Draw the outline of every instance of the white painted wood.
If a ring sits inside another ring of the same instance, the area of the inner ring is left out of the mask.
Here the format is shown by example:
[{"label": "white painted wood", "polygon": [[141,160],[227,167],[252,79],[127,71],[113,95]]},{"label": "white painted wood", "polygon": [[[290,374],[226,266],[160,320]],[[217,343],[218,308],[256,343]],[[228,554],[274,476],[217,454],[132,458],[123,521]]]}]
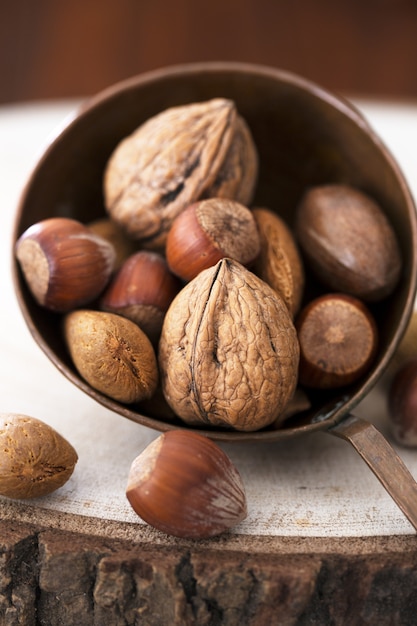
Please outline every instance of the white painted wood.
[{"label": "white painted wood", "polygon": [[[51,136],[78,104],[73,102],[39,103],[0,107],[0,411],[25,413],[46,421],[68,438],[78,451],[79,461],[72,478],[63,488],[54,494],[31,502],[35,518],[37,508],[117,521],[142,523],[129,507],[124,494],[127,475],[131,461],[157,434],[109,412],[71,385],[52,365],[30,336],[15,299],[10,270],[12,224],[18,198],[28,173]],[[413,529],[364,463],[349,444],[322,432],[275,444],[244,444],[223,446],[238,466],[247,488],[249,517],[233,532],[237,535],[254,535],[300,537],[351,537],[413,534]],[[397,159],[415,196],[417,191],[417,106],[359,101],[356,103]],[[384,390],[379,387],[369,395],[358,408],[357,414],[373,421],[388,438]],[[396,448],[413,475],[417,478],[417,451]],[[0,499],[0,504],[6,509],[7,499]]]}]

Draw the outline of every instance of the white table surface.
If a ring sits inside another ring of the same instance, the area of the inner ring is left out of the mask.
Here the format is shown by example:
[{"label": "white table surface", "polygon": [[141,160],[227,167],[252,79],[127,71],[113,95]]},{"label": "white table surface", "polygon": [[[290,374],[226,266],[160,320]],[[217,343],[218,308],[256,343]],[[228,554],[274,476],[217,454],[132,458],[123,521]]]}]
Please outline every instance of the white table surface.
[{"label": "white table surface", "polygon": [[[28,173],[45,145],[76,106],[77,101],[43,102],[0,107],[0,393],[0,411],[24,413],[44,420],[64,435],[77,449],[79,460],[73,475],[65,486],[53,494],[30,502],[30,506],[42,509],[138,524],[143,524],[130,508],[125,497],[125,485],[131,461],[158,433],[128,421],[100,406],[76,388],[57,371],[31,337],[18,308],[13,289],[10,268],[12,223],[18,198]],[[238,535],[270,535],[293,537],[352,537],[414,534],[414,530],[365,464],[349,444],[324,433],[317,433],[280,443],[223,445],[241,472],[247,490],[248,518],[232,531]],[[417,198],[417,106],[361,101],[354,101],[389,148],[401,166],[413,194]],[[376,388],[356,410],[357,414],[374,422],[388,438],[384,390]],[[417,451],[395,447],[413,475],[417,479]],[[0,497],[0,507],[8,507],[9,500]]]}]

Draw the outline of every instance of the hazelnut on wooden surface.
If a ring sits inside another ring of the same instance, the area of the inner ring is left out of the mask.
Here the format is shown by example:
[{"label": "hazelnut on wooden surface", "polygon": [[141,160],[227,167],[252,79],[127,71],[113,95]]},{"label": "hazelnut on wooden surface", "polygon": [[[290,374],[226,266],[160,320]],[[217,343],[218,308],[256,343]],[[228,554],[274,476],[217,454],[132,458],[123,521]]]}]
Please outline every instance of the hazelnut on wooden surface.
[{"label": "hazelnut on wooden surface", "polygon": [[15,253],[27,284],[37,302],[42,306],[56,312],[65,312],[92,302],[104,289],[114,268],[115,254],[113,246],[106,240],[95,234],[78,221],[67,218],[49,218],[31,226],[22,234],[16,243]]},{"label": "hazelnut on wooden surface", "polygon": [[159,338],[165,313],[173,299],[183,285],[178,278],[171,273],[163,256],[158,253],[150,251],[139,251],[128,258],[106,288],[100,300],[100,306],[102,310],[119,314],[135,322],[148,336],[154,345]]},{"label": "hazelnut on wooden surface", "polygon": [[143,331],[132,321],[117,314],[90,310],[77,310],[67,314],[64,319],[64,335],[68,349],[74,364],[79,373],[93,388],[118,401],[129,404],[150,398],[155,392],[159,378],[155,352],[149,339]]},{"label": "hazelnut on wooden surface", "polygon": [[277,420],[292,397],[297,383],[299,348],[296,332],[291,317],[283,300],[272,288],[239,263],[231,259],[222,259],[217,265],[203,271],[183,288],[172,302],[165,317],[159,345],[159,360],[162,386],[167,401],[177,415],[189,424],[226,427],[244,431],[257,430]]},{"label": "hazelnut on wooden surface", "polygon": [[171,271],[184,280],[188,281],[195,277],[201,271],[216,264],[221,258],[228,257],[236,260],[245,265],[250,265],[258,256],[260,249],[260,240],[254,216],[249,209],[236,201],[220,198],[211,198],[190,205],[175,219],[167,237],[166,248],[166,258]]},{"label": "hazelnut on wooden surface", "polygon": [[391,294],[398,282],[402,265],[402,259],[396,235],[388,219],[378,204],[371,198],[359,190],[345,185],[334,184],[312,188],[306,192],[296,211],[295,231],[300,245],[313,270],[323,283],[334,290],[350,294],[366,301],[378,301]]},{"label": "hazelnut on wooden surface", "polygon": [[221,98],[169,108],[144,122],[137,130],[120,142],[109,159],[104,176],[105,204],[110,216],[134,238],[151,248],[161,250],[173,220],[186,206],[202,198],[213,197],[224,197],[234,199],[248,206],[252,199],[257,178],[258,164],[257,151],[247,124],[238,113],[233,101]]},{"label": "hazelnut on wooden surface", "polygon": [[410,447],[417,447],[417,357],[403,363],[396,373],[391,383],[388,394],[388,412],[392,434],[396,441],[402,445]]},{"label": "hazelnut on wooden surface", "polygon": [[216,444],[206,437],[191,431],[175,430],[159,435],[133,462],[129,473],[126,495],[134,511],[146,522],[155,528],[171,535],[188,538],[204,538],[217,535],[233,527],[245,518],[247,513],[245,490],[239,473],[225,452]]},{"label": "hazelnut on wooden surface", "polygon": [[311,301],[303,308],[296,321],[300,350],[299,383],[308,387],[325,389],[340,387],[354,382],[368,370],[375,356],[378,341],[376,324],[370,311],[361,301],[345,294],[326,294]]},{"label": "hazelnut on wooden surface", "polygon": [[7,413],[2,413],[0,417],[0,494],[15,499],[22,499],[39,497],[51,493],[64,485],[72,474],[78,459],[77,453],[70,443],[53,428],[40,420],[26,415]]},{"label": "hazelnut on wooden surface", "polygon": [[305,280],[303,262],[296,242],[292,232],[283,219],[269,209],[259,207],[252,210],[258,229],[260,237],[260,253],[257,258],[252,269],[256,274],[282,296],[289,310],[293,316],[298,312],[303,295]]}]

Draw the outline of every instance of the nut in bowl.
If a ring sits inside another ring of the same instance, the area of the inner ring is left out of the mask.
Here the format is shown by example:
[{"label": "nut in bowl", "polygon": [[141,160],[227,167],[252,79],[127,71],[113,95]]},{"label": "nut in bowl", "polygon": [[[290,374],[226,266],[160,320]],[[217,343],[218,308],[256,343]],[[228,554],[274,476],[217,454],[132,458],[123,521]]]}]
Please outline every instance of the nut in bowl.
[{"label": "nut in bowl", "polygon": [[[189,426],[159,414],[160,397],[157,390],[154,402],[126,404],[111,398],[91,386],[80,376],[71,358],[63,337],[61,315],[38,305],[28,287],[17,259],[13,259],[15,287],[21,310],[34,338],[50,359],[69,380],[101,404],[122,416],[159,431],[166,431],[181,427],[198,429],[214,439],[229,441],[271,441],[337,425],[373,387],[389,362],[406,328],[413,306],[416,281],[416,220],[412,198],[397,164],[359,112],[349,103],[301,77],[272,68],[236,63],[204,63],[169,68],[136,77],[113,86],[86,102],[45,151],[31,175],[21,197],[15,222],[14,243],[35,223],[54,217],[68,217],[88,225],[106,216],[104,180],[112,189],[111,211],[122,225],[136,189],[130,185],[123,204],[115,202],[121,192],[114,188],[114,169],[133,157],[135,146],[124,144],[140,128],[167,111],[199,103],[227,101],[235,106],[223,108],[219,127],[213,119],[203,132],[194,118],[191,130],[200,133],[188,150],[194,149],[202,132],[214,145],[201,147],[200,157],[177,163],[169,150],[166,158],[183,172],[172,178],[159,199],[163,198],[162,209],[154,214],[150,211],[156,198],[140,188],[147,201],[146,211],[135,219],[134,229],[143,224],[143,238],[137,237],[140,248],[162,247],[171,223],[177,215],[178,201],[182,196],[189,204],[200,199],[224,194],[251,208],[262,207],[277,214],[293,232],[296,208],[308,189],[329,184],[350,186],[370,196],[379,206],[392,227],[402,256],[401,273],[393,289],[382,301],[370,304],[378,333],[378,344],[372,365],[359,380],[341,389],[309,391],[310,408],[276,426],[273,421],[257,430],[246,432],[205,423]],[[304,299],[322,294],[324,288],[306,263]],[[110,178],[107,169],[117,148],[123,143],[128,156],[120,154]],[[228,143],[222,147],[222,161],[214,166],[217,142],[223,135]],[[202,190],[198,188],[202,167],[209,182]],[[149,182],[149,170],[143,179]]]}]

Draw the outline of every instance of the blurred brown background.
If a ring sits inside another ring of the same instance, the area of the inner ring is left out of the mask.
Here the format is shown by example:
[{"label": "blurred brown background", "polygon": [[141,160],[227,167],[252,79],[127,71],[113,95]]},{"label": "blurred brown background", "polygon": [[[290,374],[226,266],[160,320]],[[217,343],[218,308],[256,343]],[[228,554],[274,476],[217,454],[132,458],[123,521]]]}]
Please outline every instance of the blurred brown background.
[{"label": "blurred brown background", "polygon": [[330,89],[346,94],[401,99],[417,98],[417,0],[212,0],[208,2],[191,0],[0,0],[0,104],[38,99],[88,96],[126,77],[163,66],[185,62],[216,60],[246,61],[279,67],[298,73]]}]

